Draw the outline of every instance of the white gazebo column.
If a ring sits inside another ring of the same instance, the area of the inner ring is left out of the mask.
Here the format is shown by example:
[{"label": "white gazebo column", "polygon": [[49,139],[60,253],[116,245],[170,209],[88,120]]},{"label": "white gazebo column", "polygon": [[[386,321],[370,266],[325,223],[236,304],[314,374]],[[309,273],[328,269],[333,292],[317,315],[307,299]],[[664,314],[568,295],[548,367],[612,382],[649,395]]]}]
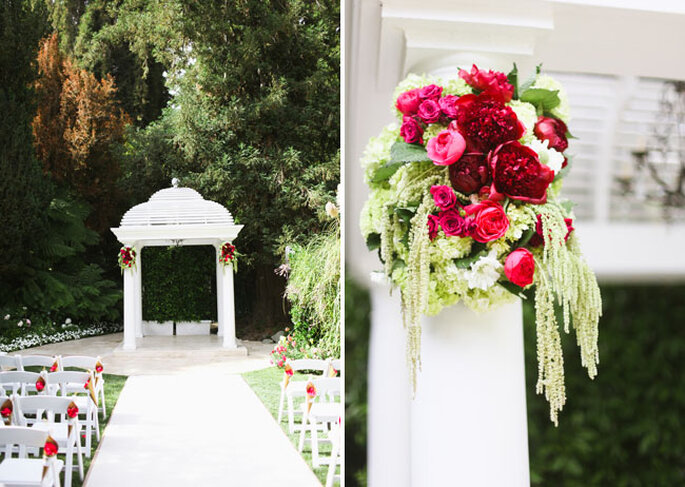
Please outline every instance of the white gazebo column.
[{"label": "white gazebo column", "polygon": [[216,285],[217,307],[217,319],[218,327],[217,336],[224,336],[224,320],[222,319],[223,309],[223,300],[222,296],[223,280],[223,264],[219,260],[221,253],[221,243],[215,244],[216,252]]},{"label": "white gazebo column", "polygon": [[227,348],[237,348],[235,333],[234,287],[233,280],[233,270],[231,266],[220,265],[221,269],[221,276],[220,283],[217,290],[217,299],[223,302],[218,307],[220,312],[219,319],[219,329],[223,331],[222,347]]},{"label": "white gazebo column", "polygon": [[135,277],[135,337],[143,337],[142,316],[142,254],[143,246],[136,247],[137,257]]},{"label": "white gazebo column", "polygon": [[136,284],[138,277],[137,267],[132,267],[124,270],[123,274],[124,300],[123,298],[124,314],[124,341],[123,346],[124,350],[135,350],[136,346],[136,337],[137,307]]}]

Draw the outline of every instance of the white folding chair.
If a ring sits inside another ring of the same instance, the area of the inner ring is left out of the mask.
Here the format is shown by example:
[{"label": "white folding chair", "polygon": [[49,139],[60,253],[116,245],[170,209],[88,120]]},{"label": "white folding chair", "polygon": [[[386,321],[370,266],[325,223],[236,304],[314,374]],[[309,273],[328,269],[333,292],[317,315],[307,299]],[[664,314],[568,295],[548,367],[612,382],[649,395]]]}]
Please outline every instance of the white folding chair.
[{"label": "white folding chair", "polygon": [[340,375],[341,371],[341,359],[329,359],[329,368],[327,373],[327,377],[335,377]]},{"label": "white folding chair", "polygon": [[291,380],[294,374],[299,371],[303,371],[319,372],[322,376],[327,373],[330,364],[328,360],[312,359],[298,359],[286,362],[286,367],[289,367],[293,374],[291,377],[286,371],[282,384],[280,384],[281,390],[278,413],[278,423],[281,423],[284,406],[287,408],[289,431],[291,435],[302,427],[295,424],[295,415],[300,414],[300,410],[295,408],[294,403],[295,398],[304,398],[306,394],[305,392],[306,380]]},{"label": "white folding chair", "polygon": [[41,367],[45,368],[49,371],[57,362],[57,357],[52,356],[34,355],[17,355],[19,363],[19,370],[24,370],[28,367]]},{"label": "white folding chair", "polygon": [[[12,401],[14,408],[13,416],[17,425],[22,426],[29,426],[35,429],[48,432],[58,445],[59,453],[65,455],[65,466],[64,483],[65,487],[70,487],[72,482],[72,475],[74,467],[73,457],[76,453],[78,470],[81,481],[84,479],[83,456],[80,439],[80,433],[81,427],[78,420],[78,409],[71,397],[40,396],[29,396],[21,397],[14,394]],[[26,415],[31,413],[35,418],[31,425]],[[45,420],[41,420],[45,413]]]},{"label": "white folding chair", "polygon": [[325,487],[333,487],[336,480],[340,483],[341,475],[336,474],[336,470],[339,465],[341,465],[341,459],[340,452],[342,436],[342,428],[339,420],[332,424],[329,434],[329,439],[331,442],[332,448],[328,471],[327,474]]},{"label": "white folding chair", "polygon": [[[60,487],[59,475],[63,467],[63,462],[52,455],[45,458],[27,458],[27,448],[45,448],[48,441],[52,442],[48,433],[37,429],[18,426],[0,427],[0,446],[4,447],[5,453],[4,459],[0,464],[0,484],[7,486],[27,486],[50,487]],[[18,451],[18,458],[13,457],[13,451]]]},{"label": "white folding chair", "polygon": [[7,391],[22,395],[26,395],[31,388],[35,392],[35,385],[40,377],[39,373],[22,371],[6,371],[4,372],[0,372],[0,386]]},{"label": "white folding chair", "polygon": [[85,443],[86,457],[90,459],[92,446],[92,437],[94,433],[98,442],[100,438],[97,399],[97,395],[87,385],[88,383],[93,384],[95,380],[94,375],[88,372],[68,371],[63,371],[46,374],[47,388],[50,394],[58,395],[72,399],[78,408],[80,416],[83,416],[83,424],[85,431],[86,445]]},{"label": "white folding chair", "polygon": [[59,357],[60,370],[65,370],[68,368],[74,368],[86,371],[93,371],[96,378],[96,392],[98,396],[103,419],[107,417],[105,400],[104,379],[103,373],[104,367],[100,357],[80,356],[67,356],[65,357]]},{"label": "white folding chair", "polygon": [[[339,400],[341,387],[341,381],[339,377],[333,378],[326,378],[314,379],[307,384],[307,400],[302,406],[302,412],[303,418],[298,447],[298,451],[302,452],[304,444],[307,429],[310,433],[312,456],[312,464],[316,469],[323,463],[328,463],[327,459],[321,459],[319,455],[319,444],[318,431],[328,434],[330,425],[338,421],[342,415],[342,404]],[[313,394],[308,390],[313,386]]]},{"label": "white folding chair", "polygon": [[16,370],[20,370],[20,365],[18,361],[18,355],[12,355],[2,354],[0,357],[0,369],[3,371]]}]

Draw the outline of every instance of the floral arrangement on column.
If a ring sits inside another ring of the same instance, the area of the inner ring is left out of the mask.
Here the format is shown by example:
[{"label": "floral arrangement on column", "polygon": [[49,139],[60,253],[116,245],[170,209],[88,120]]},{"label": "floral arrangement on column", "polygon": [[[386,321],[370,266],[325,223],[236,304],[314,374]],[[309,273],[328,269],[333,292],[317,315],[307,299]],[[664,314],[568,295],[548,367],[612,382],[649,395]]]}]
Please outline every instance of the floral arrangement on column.
[{"label": "floral arrangement on column", "polygon": [[[475,311],[485,311],[518,298],[526,288],[535,287],[538,370],[537,391],[544,394],[550,405],[550,418],[555,424],[566,400],[560,326],[568,333],[573,328],[590,379],[598,373],[598,323],[601,313],[601,298],[594,274],[583,259],[574,227],[573,204],[560,196],[563,179],[571,167],[568,149],[569,102],[562,86],[537,68],[534,75],[519,85],[517,66],[508,74],[482,70],[474,65],[470,71],[459,70],[457,78],[447,80],[411,75],[399,84],[394,95],[394,110],[398,120],[369,141],[362,162],[370,192],[361,217],[361,228],[369,249],[378,251],[386,276],[401,292],[404,322],[408,335],[408,361],[414,389],[420,362],[421,315],[434,315],[460,301]],[[557,322],[556,308],[560,309],[561,324]]]},{"label": "floral arrangement on column", "polygon": [[237,272],[237,266],[238,254],[236,250],[236,247],[229,242],[224,242],[221,247],[220,252],[219,261],[225,266],[229,266],[233,268],[234,272]]},{"label": "floral arrangement on column", "polygon": [[136,252],[134,248],[130,246],[122,246],[119,252],[118,259],[119,266],[122,272],[126,269],[135,268],[136,260]]}]

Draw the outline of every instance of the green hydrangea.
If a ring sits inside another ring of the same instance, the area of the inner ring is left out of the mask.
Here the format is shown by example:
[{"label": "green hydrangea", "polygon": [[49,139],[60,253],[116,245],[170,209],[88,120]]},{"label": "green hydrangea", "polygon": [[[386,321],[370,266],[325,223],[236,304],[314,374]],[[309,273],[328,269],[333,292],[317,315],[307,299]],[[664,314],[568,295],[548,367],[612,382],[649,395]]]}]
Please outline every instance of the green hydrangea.
[{"label": "green hydrangea", "polygon": [[380,233],[381,221],[386,211],[386,205],[392,200],[394,192],[391,189],[380,189],[372,190],[367,200],[364,205],[360,218],[360,228],[364,238],[373,233]]},{"label": "green hydrangea", "polygon": [[423,136],[424,144],[427,144],[430,139],[435,137],[448,128],[446,127],[448,126],[437,123],[431,124],[427,126],[424,132]]},{"label": "green hydrangea", "polygon": [[526,130],[523,136],[520,140],[521,144],[526,144],[536,138],[533,131],[538,118],[535,107],[529,103],[516,100],[512,100],[509,105],[515,113],[518,119],[523,123],[526,128]]},{"label": "green hydrangea", "polygon": [[568,124],[570,119],[570,108],[567,93],[563,86],[553,78],[547,75],[538,75],[535,82],[532,86],[532,88],[537,88],[558,91],[560,102],[558,106],[551,110],[552,114]]},{"label": "green hydrangea", "polygon": [[399,125],[392,123],[383,128],[379,136],[370,138],[360,162],[365,172],[365,182],[371,186],[370,182],[378,168],[390,160],[390,150],[392,146],[399,138]]}]

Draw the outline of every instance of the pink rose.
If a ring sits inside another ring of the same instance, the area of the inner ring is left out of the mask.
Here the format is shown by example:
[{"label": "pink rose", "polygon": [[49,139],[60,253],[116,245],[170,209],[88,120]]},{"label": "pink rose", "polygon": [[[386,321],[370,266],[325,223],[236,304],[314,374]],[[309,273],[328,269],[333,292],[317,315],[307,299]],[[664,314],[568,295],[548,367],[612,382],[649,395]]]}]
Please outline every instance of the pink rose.
[{"label": "pink rose", "polygon": [[452,236],[465,237],[470,236],[473,226],[472,221],[463,217],[456,209],[449,209],[449,210],[441,212],[438,216],[441,228],[442,228],[446,236]]},{"label": "pink rose", "polygon": [[443,89],[442,87],[432,84],[427,86],[426,86],[419,89],[419,99],[424,100],[430,99],[436,101],[439,99],[442,93]]},{"label": "pink rose", "polygon": [[471,236],[477,241],[483,243],[498,239],[504,236],[509,227],[509,222],[505,212],[500,204],[491,200],[486,200],[482,202],[465,207],[466,214],[474,216],[475,229],[473,231]]},{"label": "pink rose", "polygon": [[403,123],[400,130],[400,134],[404,139],[406,143],[419,143],[423,144],[422,134],[423,136],[423,130],[420,124],[412,117],[404,116],[403,119]]},{"label": "pink rose", "polygon": [[396,107],[402,114],[410,116],[416,114],[419,106],[422,100],[419,96],[419,89],[415,89],[404,92],[397,99],[396,103]]},{"label": "pink rose", "polygon": [[428,217],[427,225],[428,227],[429,237],[431,241],[436,238],[439,229],[440,221],[438,217],[434,215],[430,214]]},{"label": "pink rose", "polygon": [[443,185],[433,185],[430,190],[430,191],[434,198],[435,205],[442,210],[446,210],[451,208],[457,203],[456,195],[453,190],[449,186]]},{"label": "pink rose", "polygon": [[444,166],[452,164],[458,160],[464,152],[466,147],[466,142],[460,133],[456,131],[445,130],[428,141],[426,148],[428,156],[435,164]]},{"label": "pink rose", "polygon": [[439,119],[442,113],[440,107],[438,103],[432,99],[425,99],[419,106],[417,114],[421,119],[424,123],[429,124],[436,123]]},{"label": "pink rose", "polygon": [[518,248],[509,254],[506,259],[504,267],[505,274],[511,282],[521,287],[524,287],[532,283],[535,270],[535,263],[534,258],[531,252],[524,248]]},{"label": "pink rose", "polygon": [[446,95],[438,100],[438,103],[443,114],[447,117],[451,119],[456,119],[457,115],[457,110],[455,104],[459,97],[452,95]]}]

